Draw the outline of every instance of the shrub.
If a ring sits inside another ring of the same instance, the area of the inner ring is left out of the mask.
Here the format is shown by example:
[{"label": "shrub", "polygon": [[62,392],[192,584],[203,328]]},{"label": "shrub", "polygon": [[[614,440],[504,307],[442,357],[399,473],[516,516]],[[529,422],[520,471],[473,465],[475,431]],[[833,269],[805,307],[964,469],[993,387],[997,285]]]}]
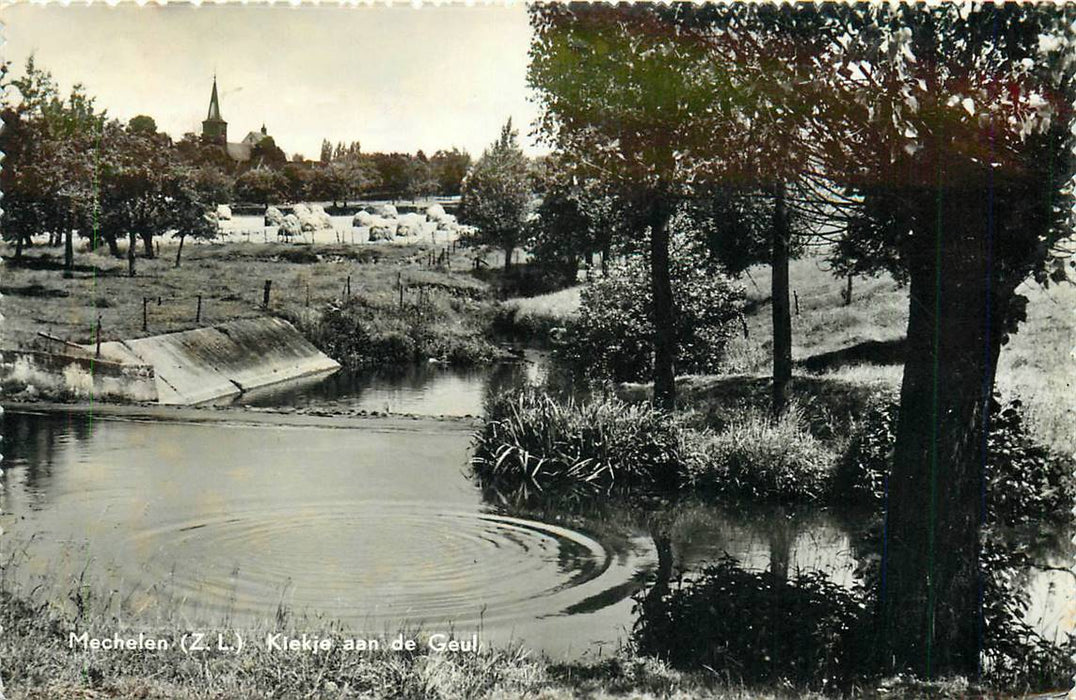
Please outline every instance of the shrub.
[{"label": "shrub", "polygon": [[339,306],[334,306],[312,319],[295,318],[304,333],[317,347],[349,369],[362,369],[411,363],[428,358],[437,358],[456,364],[472,364],[491,360],[498,356],[497,349],[483,337],[480,327],[459,321],[460,315],[455,313],[446,299],[419,309],[411,304],[400,309],[396,304],[380,307],[357,296]]},{"label": "shrub", "polygon": [[473,474],[483,486],[504,499],[525,500],[541,495],[571,500],[604,495],[621,495],[673,491],[680,485],[687,462],[692,458],[684,432],[672,419],[648,406],[627,404],[606,396],[581,404],[569,399],[563,404],[531,386],[494,397],[486,408],[487,421],[474,436],[475,453],[471,461]]},{"label": "shrub", "polygon": [[895,443],[898,403],[885,403],[870,408],[861,422],[855,428],[844,453],[838,462],[835,478],[834,493],[839,499],[856,502],[880,502],[885,496],[885,479],[892,461]]},{"label": "shrub", "polygon": [[702,458],[695,463],[689,477],[695,489],[708,493],[750,498],[756,500],[797,501],[819,501],[826,497],[836,455],[825,444],[811,434],[800,411],[792,408],[777,419],[758,411],[749,411],[743,417],[730,421],[722,432],[705,436],[702,440]]},{"label": "shrub", "polygon": [[[612,265],[608,276],[590,283],[582,290],[579,314],[569,327],[568,341],[561,352],[564,357],[583,371],[596,371],[617,381],[634,381],[650,379],[653,348],[652,295],[648,266],[643,256],[630,256],[626,260]],[[673,291],[676,310],[675,340],[677,349],[676,365],[679,373],[712,373],[717,369],[740,314],[744,292],[718,271],[707,268],[688,247],[673,258]]]},{"label": "shrub", "polygon": [[771,683],[778,679],[823,687],[841,684],[854,677],[865,675],[864,658],[869,645],[865,643],[868,618],[866,601],[861,594],[830,582],[819,572],[804,572],[789,581],[775,573],[743,570],[735,559],[727,556],[715,565],[708,566],[677,587],[657,586],[636,596],[636,619],[632,637],[640,653],[655,656],[680,669],[704,669],[739,681]]},{"label": "shrub", "polygon": [[[1072,459],[1055,453],[1035,441],[1024,424],[1022,402],[1013,401],[1004,406],[992,400],[986,466],[988,522],[1013,526],[1043,521],[1068,522],[1076,499],[1076,481]],[[835,486],[842,497],[849,500],[881,500],[884,495],[884,480],[889,471],[896,438],[898,404],[889,404],[870,410],[856,431],[839,463]]]}]

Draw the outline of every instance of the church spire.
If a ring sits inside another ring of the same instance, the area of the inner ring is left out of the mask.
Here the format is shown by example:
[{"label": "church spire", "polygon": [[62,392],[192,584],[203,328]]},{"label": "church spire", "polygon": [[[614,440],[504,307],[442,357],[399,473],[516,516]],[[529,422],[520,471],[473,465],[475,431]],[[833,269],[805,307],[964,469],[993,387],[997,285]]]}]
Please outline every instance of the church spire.
[{"label": "church spire", "polygon": [[207,120],[210,121],[222,121],[219,104],[216,77],[214,74],[212,91]]},{"label": "church spire", "polygon": [[203,129],[202,132],[203,140],[207,142],[225,146],[227,142],[227,123],[221,117],[217,87],[216,76],[214,75],[213,85],[207,119],[202,122]]}]

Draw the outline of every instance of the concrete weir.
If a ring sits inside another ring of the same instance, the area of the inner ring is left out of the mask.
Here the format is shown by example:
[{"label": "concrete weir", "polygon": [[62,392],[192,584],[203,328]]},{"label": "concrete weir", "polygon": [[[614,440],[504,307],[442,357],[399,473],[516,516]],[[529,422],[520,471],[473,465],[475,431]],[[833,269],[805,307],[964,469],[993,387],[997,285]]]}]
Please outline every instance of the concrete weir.
[{"label": "concrete weir", "polygon": [[306,376],[336,371],[341,366],[310,343],[288,322],[275,317],[236,320],[209,327],[131,340],[115,341],[101,344],[102,357],[118,362],[151,365],[154,370],[159,404],[191,405],[234,396],[250,390]]}]

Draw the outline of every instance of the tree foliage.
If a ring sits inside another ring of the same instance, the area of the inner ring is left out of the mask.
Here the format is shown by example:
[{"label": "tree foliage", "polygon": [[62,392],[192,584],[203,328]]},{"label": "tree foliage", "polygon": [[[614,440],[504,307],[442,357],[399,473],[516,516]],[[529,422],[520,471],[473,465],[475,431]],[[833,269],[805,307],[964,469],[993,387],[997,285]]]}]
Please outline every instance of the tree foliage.
[{"label": "tree foliage", "polygon": [[[561,352],[589,377],[603,377],[617,381],[645,381],[651,376],[654,338],[653,307],[649,267],[642,255],[631,255],[611,265],[608,275],[587,285],[583,290],[579,315],[569,329],[569,340]],[[675,329],[676,363],[686,373],[715,373],[723,357],[726,344],[737,329],[745,292],[713,267],[706,264],[706,253],[692,233],[682,230],[674,237],[673,286],[678,314]]]},{"label": "tree foliage", "polygon": [[468,173],[462,184],[461,211],[462,219],[477,228],[482,241],[506,251],[506,268],[510,266],[512,252],[521,242],[532,199],[528,161],[518,143],[518,134],[509,120],[502,129],[500,136],[483,154]]}]

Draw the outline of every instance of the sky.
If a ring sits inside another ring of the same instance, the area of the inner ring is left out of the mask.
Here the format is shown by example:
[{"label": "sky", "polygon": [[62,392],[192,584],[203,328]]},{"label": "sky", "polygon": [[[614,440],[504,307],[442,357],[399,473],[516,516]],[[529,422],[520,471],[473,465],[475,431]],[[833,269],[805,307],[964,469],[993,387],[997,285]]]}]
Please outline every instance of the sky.
[{"label": "sky", "polygon": [[228,123],[228,140],[237,141],[263,124],[284,152],[318,158],[322,139],[361,143],[363,151],[431,152],[456,146],[477,156],[495,139],[510,116],[528,153],[543,152],[528,135],[537,110],[526,87],[527,52],[530,35],[525,5],[431,6],[274,6],[106,5],[99,3],[89,6],[11,4],[0,12],[5,39],[2,53],[19,75],[29,54],[54,76],[64,91],[80,81],[110,115],[125,121],[138,113],[153,116],[159,128],[177,138],[190,131],[199,132],[207,112],[213,77],[217,76],[222,116]]}]

